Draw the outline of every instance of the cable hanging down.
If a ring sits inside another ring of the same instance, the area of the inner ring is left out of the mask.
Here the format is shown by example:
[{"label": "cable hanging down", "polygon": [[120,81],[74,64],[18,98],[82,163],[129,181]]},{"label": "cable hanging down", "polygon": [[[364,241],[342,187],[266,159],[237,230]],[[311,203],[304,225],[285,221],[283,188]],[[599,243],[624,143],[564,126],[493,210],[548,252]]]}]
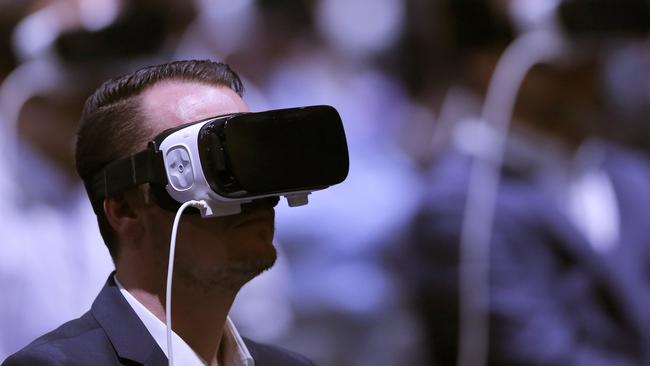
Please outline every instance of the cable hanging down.
[{"label": "cable hanging down", "polygon": [[166,331],[167,341],[167,347],[168,365],[173,366],[172,334],[171,298],[174,261],[175,250],[178,226],[184,210],[188,207],[193,207],[201,209],[205,209],[207,207],[207,203],[202,200],[200,201],[192,200],[184,203],[180,206],[175,216],[172,228],[170,243],[168,264],[166,288],[165,315],[167,332]]}]

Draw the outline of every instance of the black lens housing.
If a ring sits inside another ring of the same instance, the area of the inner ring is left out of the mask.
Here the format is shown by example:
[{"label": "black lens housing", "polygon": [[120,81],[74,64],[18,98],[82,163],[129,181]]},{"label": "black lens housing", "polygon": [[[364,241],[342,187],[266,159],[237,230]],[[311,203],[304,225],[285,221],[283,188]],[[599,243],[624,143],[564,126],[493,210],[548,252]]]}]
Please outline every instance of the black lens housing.
[{"label": "black lens housing", "polygon": [[341,182],[346,178],[349,168],[349,159],[346,139],[340,116],[334,108],[329,106],[311,106],[305,107],[275,110],[255,113],[246,113],[231,115],[208,122],[201,128],[198,138],[199,154],[204,173],[211,188],[225,198],[235,198],[321,189]]}]

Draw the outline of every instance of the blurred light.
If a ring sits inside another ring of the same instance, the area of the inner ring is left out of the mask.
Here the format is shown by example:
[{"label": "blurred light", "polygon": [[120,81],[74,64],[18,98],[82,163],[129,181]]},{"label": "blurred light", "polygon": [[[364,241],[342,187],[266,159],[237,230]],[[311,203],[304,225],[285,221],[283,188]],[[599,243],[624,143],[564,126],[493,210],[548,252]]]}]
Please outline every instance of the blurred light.
[{"label": "blurred light", "polygon": [[99,30],[106,27],[115,21],[117,18],[121,9],[122,1],[118,0],[80,0],[79,3],[80,20],[86,30],[93,31]]},{"label": "blurred light", "polygon": [[36,58],[46,53],[61,34],[66,31],[83,27],[91,31],[99,30],[113,23],[117,18],[121,9],[122,0],[79,0],[79,2],[53,2],[25,17],[15,28],[12,41],[17,57],[23,61]]},{"label": "blurred light", "polygon": [[483,120],[479,119],[468,119],[460,121],[452,133],[452,139],[456,147],[465,153],[471,156],[485,157],[492,159],[498,150],[499,144],[499,139],[496,132],[493,127],[485,124]]},{"label": "blurred light", "polygon": [[404,3],[399,0],[321,0],[318,6],[318,26],[325,37],[336,47],[348,54],[355,56],[361,56],[382,50],[391,45],[396,40],[400,33],[404,22]]},{"label": "blurred light", "polygon": [[369,315],[374,312],[387,302],[387,296],[390,292],[390,282],[386,274],[377,266],[362,262],[353,262],[336,266],[321,279],[321,284],[320,289],[322,289],[320,296],[315,294],[316,298],[323,303],[326,303],[335,308],[349,313]]},{"label": "blurred light", "polygon": [[197,0],[197,5],[199,9],[199,23],[205,33],[212,41],[212,45],[221,56],[225,57],[231,54],[247,44],[247,40],[250,35],[255,24],[256,15],[253,0]]},{"label": "blurred light", "polygon": [[16,54],[21,60],[29,59],[44,51],[53,43],[64,28],[62,23],[62,19],[59,17],[60,11],[56,5],[51,5],[35,12],[25,17],[16,27],[13,36],[13,42]]},{"label": "blurred light", "polygon": [[556,30],[558,25],[557,21],[556,10],[561,0],[511,0],[509,3],[509,12],[514,24],[518,31],[522,32],[541,29],[552,30]]}]

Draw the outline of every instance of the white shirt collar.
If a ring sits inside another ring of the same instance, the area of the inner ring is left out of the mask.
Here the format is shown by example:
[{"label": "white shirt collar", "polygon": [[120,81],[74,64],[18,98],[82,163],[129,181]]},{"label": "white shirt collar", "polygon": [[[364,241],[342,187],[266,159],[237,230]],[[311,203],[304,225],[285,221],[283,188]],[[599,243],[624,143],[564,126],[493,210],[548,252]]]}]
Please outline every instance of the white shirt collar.
[{"label": "white shirt collar", "polygon": [[[227,317],[220,347],[223,351],[225,366],[254,366],[254,361],[247,348],[243,340],[229,317]],[[114,275],[115,281],[121,293],[143,323],[162,351],[167,355],[167,351],[166,324],[159,319],[124,288]],[[207,366],[208,362],[200,357],[179,335],[172,331],[172,343],[174,354],[174,363],[179,365],[196,366]]]}]

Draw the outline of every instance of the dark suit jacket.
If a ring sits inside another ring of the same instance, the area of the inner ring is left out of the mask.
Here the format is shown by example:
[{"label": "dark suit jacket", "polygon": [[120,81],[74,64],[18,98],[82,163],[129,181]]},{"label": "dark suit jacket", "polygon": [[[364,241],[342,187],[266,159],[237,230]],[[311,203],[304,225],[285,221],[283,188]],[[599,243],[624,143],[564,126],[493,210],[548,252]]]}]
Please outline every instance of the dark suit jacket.
[{"label": "dark suit jacket", "polygon": [[[79,318],[66,323],[55,330],[39,338],[6,360],[1,366],[78,365],[106,366],[113,365],[168,365],[168,359],[120,292],[111,275],[89,311]],[[274,346],[261,344],[245,339],[244,340],[257,366],[292,366],[313,365],[313,363],[302,356]]]},{"label": "dark suit jacket", "polygon": [[[620,218],[620,242],[616,248],[604,254],[595,252],[588,241],[553,204],[555,198],[546,193],[528,173],[519,171],[504,171],[497,200],[490,259],[490,330],[489,365],[601,366],[650,365],[650,167],[642,156],[609,146],[602,166],[610,177],[618,199]],[[405,240],[411,251],[406,269],[410,274],[407,282],[413,286],[414,304],[421,315],[428,334],[429,349],[435,365],[453,365],[456,361],[458,329],[458,247],[468,179],[468,162],[464,156],[450,154],[438,164],[433,172],[426,202],[413,222],[409,238]]]}]

